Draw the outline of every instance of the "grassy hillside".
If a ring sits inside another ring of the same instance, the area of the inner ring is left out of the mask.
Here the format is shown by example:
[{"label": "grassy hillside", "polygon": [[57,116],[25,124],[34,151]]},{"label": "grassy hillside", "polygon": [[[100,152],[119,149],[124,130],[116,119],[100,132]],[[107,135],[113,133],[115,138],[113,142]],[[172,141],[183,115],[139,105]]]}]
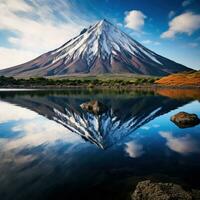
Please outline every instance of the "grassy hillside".
[{"label": "grassy hillside", "polygon": [[93,75],[83,74],[63,76],[54,76],[48,77],[46,78],[55,79],[60,79],[77,80],[97,80],[102,81],[119,80],[130,81],[134,81],[138,79],[149,79],[153,78],[154,79],[158,78],[157,76],[145,75],[136,74],[132,74],[128,73],[130,74],[107,74]]},{"label": "grassy hillside", "polygon": [[200,71],[195,72],[193,71],[191,72],[187,72],[174,74],[167,76],[166,76],[160,79],[155,81],[156,84],[164,85],[169,86],[200,86]]}]

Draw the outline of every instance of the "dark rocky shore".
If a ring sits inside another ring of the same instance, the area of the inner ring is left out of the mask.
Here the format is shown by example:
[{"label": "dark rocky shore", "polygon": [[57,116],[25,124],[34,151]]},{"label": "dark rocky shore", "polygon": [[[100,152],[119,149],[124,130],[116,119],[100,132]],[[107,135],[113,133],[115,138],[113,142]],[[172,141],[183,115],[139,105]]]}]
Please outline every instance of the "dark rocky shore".
[{"label": "dark rocky shore", "polygon": [[135,190],[131,196],[131,199],[134,200],[199,200],[200,198],[200,190],[190,189],[192,190],[187,190],[183,189],[183,187],[177,184],[171,183],[160,183],[153,182],[149,180],[147,180],[138,183]]}]

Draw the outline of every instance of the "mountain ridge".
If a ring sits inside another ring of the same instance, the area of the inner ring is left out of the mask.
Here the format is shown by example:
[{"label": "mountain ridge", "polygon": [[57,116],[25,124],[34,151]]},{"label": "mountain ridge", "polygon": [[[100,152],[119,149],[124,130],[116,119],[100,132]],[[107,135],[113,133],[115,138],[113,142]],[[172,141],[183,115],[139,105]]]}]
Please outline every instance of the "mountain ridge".
[{"label": "mountain ridge", "polygon": [[98,74],[122,74],[129,73],[160,76],[183,71],[189,71],[191,69],[184,66],[159,55],[148,49],[106,20],[102,20],[87,29],[83,29],[79,35],[73,38],[58,48],[43,54],[40,56],[30,61],[20,65],[6,69],[0,71],[0,75],[11,76],[28,77],[35,76],[33,77],[42,76],[53,76],[81,74],[97,75]]}]

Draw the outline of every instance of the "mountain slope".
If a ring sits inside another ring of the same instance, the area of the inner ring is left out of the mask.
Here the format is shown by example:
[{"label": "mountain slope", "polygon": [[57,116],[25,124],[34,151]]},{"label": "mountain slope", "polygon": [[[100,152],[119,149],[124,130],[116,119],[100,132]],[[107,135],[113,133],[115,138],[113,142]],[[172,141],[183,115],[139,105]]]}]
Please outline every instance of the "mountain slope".
[{"label": "mountain slope", "polygon": [[11,76],[50,76],[57,75],[80,74],[89,74],[118,73],[132,73],[150,75],[164,75],[182,71],[192,70],[157,54],[146,48],[123,32],[106,20],[102,20],[87,29],[85,29],[76,37],[70,40],[62,46],[54,50],[44,54],[33,60],[21,65],[0,71],[0,75]]}]

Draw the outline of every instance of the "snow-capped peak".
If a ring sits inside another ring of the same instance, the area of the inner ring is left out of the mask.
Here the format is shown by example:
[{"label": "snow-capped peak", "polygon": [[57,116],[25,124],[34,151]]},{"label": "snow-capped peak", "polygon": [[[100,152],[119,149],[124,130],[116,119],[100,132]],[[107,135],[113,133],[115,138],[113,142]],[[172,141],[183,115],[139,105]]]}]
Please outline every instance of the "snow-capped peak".
[{"label": "snow-capped peak", "polygon": [[83,33],[68,42],[63,46],[59,48],[51,54],[57,54],[53,62],[56,62],[61,59],[65,58],[65,63],[72,59],[80,58],[80,57],[86,61],[88,65],[91,65],[97,57],[101,57],[102,60],[110,59],[113,57],[110,55],[116,55],[121,52],[127,52],[133,56],[140,56],[143,54],[153,61],[158,63],[162,65],[162,63],[154,57],[154,52],[148,51],[141,45],[135,41],[130,37],[119,29],[106,20],[105,19],[98,22],[94,25],[90,27],[86,30],[82,31]]}]

